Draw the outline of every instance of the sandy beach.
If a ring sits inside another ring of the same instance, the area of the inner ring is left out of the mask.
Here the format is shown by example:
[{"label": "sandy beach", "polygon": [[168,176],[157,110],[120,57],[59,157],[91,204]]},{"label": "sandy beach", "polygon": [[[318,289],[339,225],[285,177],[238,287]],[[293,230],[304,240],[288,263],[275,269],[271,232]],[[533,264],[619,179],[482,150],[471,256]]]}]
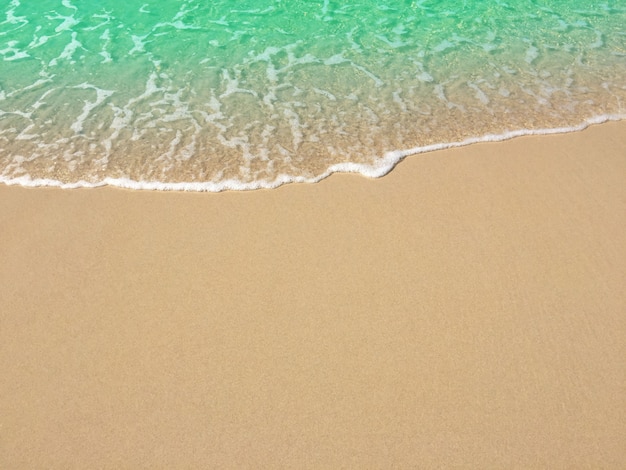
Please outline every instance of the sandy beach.
[{"label": "sandy beach", "polygon": [[68,190],[0,186],[0,467],[8,469],[71,468],[625,468],[626,460],[626,121],[604,124],[571,134],[520,138],[409,157],[385,177],[373,181],[356,175],[335,175],[317,184],[288,185],[274,190],[212,194],[134,191],[111,188]]}]

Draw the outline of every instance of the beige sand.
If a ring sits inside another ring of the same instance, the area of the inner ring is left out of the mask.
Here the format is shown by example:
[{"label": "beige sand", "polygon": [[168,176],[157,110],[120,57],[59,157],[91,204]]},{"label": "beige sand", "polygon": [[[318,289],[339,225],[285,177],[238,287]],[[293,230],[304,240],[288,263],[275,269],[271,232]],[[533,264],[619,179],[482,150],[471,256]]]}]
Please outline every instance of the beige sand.
[{"label": "beige sand", "polygon": [[369,180],[353,175],[336,175],[316,185],[292,185],[269,191],[213,194],[137,192],[109,188],[93,190],[28,189],[0,186],[0,468],[392,468],[626,468],[626,122],[604,124],[576,134],[526,138],[410,157],[382,180]]}]

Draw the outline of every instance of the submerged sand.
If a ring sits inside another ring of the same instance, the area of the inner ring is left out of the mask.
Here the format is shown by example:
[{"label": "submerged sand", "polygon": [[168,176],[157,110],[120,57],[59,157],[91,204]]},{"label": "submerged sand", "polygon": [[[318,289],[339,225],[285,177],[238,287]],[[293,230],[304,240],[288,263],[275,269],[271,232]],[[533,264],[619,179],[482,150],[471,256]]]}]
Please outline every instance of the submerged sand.
[{"label": "submerged sand", "polygon": [[626,462],[626,124],[617,121],[572,134],[521,138],[410,157],[383,179],[370,180],[354,175],[336,175],[316,185],[288,185],[275,190],[218,194],[138,192],[109,188],[90,190],[29,189],[0,186],[0,466],[4,468],[428,468],[624,468]]}]

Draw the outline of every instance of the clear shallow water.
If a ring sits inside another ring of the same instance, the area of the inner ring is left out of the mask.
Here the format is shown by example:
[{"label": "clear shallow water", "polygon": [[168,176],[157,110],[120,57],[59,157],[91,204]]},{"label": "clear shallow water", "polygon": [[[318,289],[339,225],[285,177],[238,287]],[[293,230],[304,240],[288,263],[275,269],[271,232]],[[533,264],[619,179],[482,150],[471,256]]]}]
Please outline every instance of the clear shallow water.
[{"label": "clear shallow water", "polygon": [[370,176],[382,176],[407,154],[475,140],[495,140],[521,134],[573,130],[592,122],[626,118],[626,5],[624,1],[449,0],[340,2],[328,0],[164,1],[6,0],[0,5],[0,182],[30,185],[88,186],[106,184],[139,188],[212,190],[272,187],[289,181],[315,181],[335,171],[357,171]]}]

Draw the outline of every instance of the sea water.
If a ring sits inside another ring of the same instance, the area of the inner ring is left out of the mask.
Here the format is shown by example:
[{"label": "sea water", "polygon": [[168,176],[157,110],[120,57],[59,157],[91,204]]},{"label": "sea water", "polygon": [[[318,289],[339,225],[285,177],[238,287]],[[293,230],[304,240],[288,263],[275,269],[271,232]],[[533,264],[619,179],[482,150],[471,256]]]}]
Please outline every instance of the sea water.
[{"label": "sea water", "polygon": [[136,188],[210,190],[274,187],[286,182],[316,181],[336,171],[353,171],[380,177],[409,154],[482,140],[498,140],[521,134],[573,131],[591,123],[626,117],[626,0],[368,0],[348,1],[326,0],[0,0],[0,182],[12,184],[75,187],[108,184]]}]

